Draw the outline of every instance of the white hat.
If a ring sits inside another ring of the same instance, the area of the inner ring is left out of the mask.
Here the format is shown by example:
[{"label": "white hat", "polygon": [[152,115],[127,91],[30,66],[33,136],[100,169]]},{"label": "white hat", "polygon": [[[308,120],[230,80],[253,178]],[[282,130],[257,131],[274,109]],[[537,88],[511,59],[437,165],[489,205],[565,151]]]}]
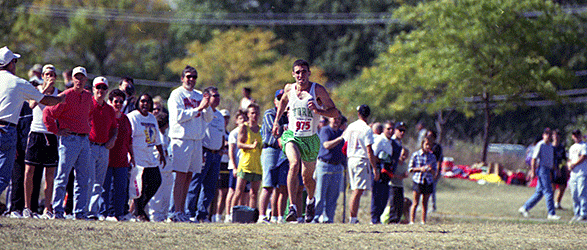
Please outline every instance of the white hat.
[{"label": "white hat", "polygon": [[80,73],[87,77],[87,73],[85,68],[81,66],[77,66],[79,67],[75,67],[72,71],[72,76],[74,76],[78,73]]},{"label": "white hat", "polygon": [[42,65],[40,64],[35,64],[31,69],[31,71],[36,72],[42,72]]},{"label": "white hat", "polygon": [[56,70],[54,66],[55,65],[49,64],[45,64],[47,65],[44,65],[42,69],[42,73],[44,73],[48,71],[52,71],[55,72]]},{"label": "white hat", "polygon": [[99,76],[100,77],[96,77],[93,81],[93,86],[95,87],[101,84],[105,84],[108,88],[108,81],[105,77]]},{"label": "white hat", "polygon": [[230,116],[230,112],[226,109],[223,109],[219,111],[222,115],[223,117],[227,117]]},{"label": "white hat", "polygon": [[3,67],[9,64],[12,60],[16,58],[19,58],[22,57],[18,54],[13,53],[12,51],[5,46],[1,48],[0,49],[0,67]]}]

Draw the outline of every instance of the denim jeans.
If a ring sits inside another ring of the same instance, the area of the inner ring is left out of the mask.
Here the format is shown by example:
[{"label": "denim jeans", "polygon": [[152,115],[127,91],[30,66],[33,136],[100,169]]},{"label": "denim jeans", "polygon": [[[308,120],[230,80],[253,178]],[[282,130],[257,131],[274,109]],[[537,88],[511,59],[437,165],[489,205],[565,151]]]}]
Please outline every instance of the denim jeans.
[{"label": "denim jeans", "polygon": [[532,209],[542,198],[544,195],[545,199],[546,205],[549,215],[555,215],[555,210],[554,205],[552,183],[552,172],[550,168],[542,166],[538,166],[537,175],[538,180],[537,181],[536,191],[533,196],[531,196],[524,206],[526,210]]},{"label": "denim jeans", "polygon": [[102,187],[104,191],[101,195],[104,204],[100,208],[99,213],[104,216],[112,216],[119,217],[124,215],[125,210],[125,206],[128,202],[127,196],[128,192],[129,172],[129,167],[108,167],[107,170],[105,179]]},{"label": "denim jeans", "polygon": [[572,173],[569,180],[568,184],[569,184],[573,200],[573,208],[574,216],[584,218],[582,219],[587,219],[587,175],[580,175]]},{"label": "denim jeans", "polygon": [[2,128],[5,133],[0,132],[0,194],[4,193],[3,192],[9,184],[12,176],[12,172],[16,157],[17,131],[15,127],[6,126]]},{"label": "denim jeans", "polygon": [[101,198],[103,191],[104,191],[103,186],[104,181],[108,167],[109,157],[109,150],[104,146],[94,145],[90,143],[90,163],[89,167],[94,170],[94,175],[90,176],[90,182],[91,194],[88,207],[89,215],[97,216],[100,211],[103,210],[103,201]]},{"label": "denim jeans", "polygon": [[220,168],[221,154],[212,152],[204,148],[203,150],[204,154],[205,164],[201,172],[202,173],[195,173],[192,178],[187,196],[187,209],[186,213],[191,217],[195,217],[199,220],[206,218],[209,214],[207,210],[216,195],[216,190]]},{"label": "denim jeans", "polygon": [[94,170],[89,167],[90,163],[90,153],[89,140],[87,136],[69,135],[59,137],[59,162],[54,182],[53,203],[54,213],[57,215],[63,215],[64,211],[64,204],[67,184],[72,167],[75,173],[74,190],[74,205],[73,212],[76,218],[87,218],[87,207],[91,190],[89,182],[91,177],[94,175]]},{"label": "denim jeans", "polygon": [[316,184],[316,194],[315,192],[316,202],[314,222],[318,222],[319,218],[322,214],[324,223],[333,223],[338,199],[340,192],[340,183],[342,182],[343,172],[343,167],[341,164],[335,165],[318,160],[316,166],[315,174]]}]

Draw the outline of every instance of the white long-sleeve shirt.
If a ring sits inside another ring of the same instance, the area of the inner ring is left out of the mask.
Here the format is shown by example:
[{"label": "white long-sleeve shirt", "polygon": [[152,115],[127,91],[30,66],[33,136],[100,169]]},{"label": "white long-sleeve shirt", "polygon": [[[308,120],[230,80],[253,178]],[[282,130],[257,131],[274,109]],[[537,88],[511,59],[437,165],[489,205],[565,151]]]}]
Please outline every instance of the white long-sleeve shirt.
[{"label": "white long-sleeve shirt", "polygon": [[204,136],[207,123],[211,122],[213,118],[213,113],[210,107],[198,112],[197,108],[200,104],[203,98],[202,93],[196,90],[189,91],[182,86],[180,87],[172,91],[168,100],[169,118],[169,137],[173,139],[201,140]]}]

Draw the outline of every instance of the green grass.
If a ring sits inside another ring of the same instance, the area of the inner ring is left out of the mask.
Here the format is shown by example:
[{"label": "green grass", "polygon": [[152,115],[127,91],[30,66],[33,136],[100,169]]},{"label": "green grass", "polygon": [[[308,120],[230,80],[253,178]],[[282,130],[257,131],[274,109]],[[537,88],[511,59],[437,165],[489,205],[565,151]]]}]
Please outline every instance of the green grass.
[{"label": "green grass", "polygon": [[[443,179],[439,185],[438,198],[438,212],[430,214],[428,225],[369,225],[370,194],[363,195],[359,217],[363,224],[355,225],[337,223],[328,225],[302,224],[271,225],[155,223],[130,223],[87,221],[16,219],[0,218],[0,245],[2,249],[111,249],[156,249],[165,250],[174,248],[223,249],[267,249],[271,248],[302,249],[496,249],[586,249],[587,245],[584,240],[587,235],[587,224],[567,224],[573,213],[569,210],[557,211],[563,218],[560,222],[545,221],[546,209],[543,200],[531,211],[531,218],[527,219],[520,216],[516,211],[534,192],[533,188],[492,184],[481,185],[465,180]],[[567,209],[571,207],[570,193],[566,193],[562,203]],[[342,220],[342,209],[339,205],[336,221]],[[406,192],[407,198],[412,195]]]}]

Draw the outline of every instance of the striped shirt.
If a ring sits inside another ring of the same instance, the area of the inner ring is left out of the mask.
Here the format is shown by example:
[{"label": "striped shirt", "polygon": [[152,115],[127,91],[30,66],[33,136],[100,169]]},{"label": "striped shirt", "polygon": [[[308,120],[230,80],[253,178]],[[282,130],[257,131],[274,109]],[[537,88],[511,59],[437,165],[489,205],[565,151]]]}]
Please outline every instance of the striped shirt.
[{"label": "striped shirt", "polygon": [[[430,152],[426,153],[421,149],[412,154],[409,164],[408,170],[411,172],[413,169],[422,167],[427,165],[431,165],[433,171],[437,171],[436,161],[436,157]],[[432,171],[426,172],[418,172],[413,173],[412,179],[415,183],[420,184],[425,184],[425,182],[432,185],[434,176]]]},{"label": "striped shirt", "polygon": [[[279,144],[276,138],[272,134],[273,123],[274,123],[277,112],[277,108],[272,108],[265,111],[262,123],[261,134],[264,148],[266,145],[275,148],[279,148]],[[279,125],[283,127],[284,125],[288,123],[287,116],[283,115],[278,122]]]}]

